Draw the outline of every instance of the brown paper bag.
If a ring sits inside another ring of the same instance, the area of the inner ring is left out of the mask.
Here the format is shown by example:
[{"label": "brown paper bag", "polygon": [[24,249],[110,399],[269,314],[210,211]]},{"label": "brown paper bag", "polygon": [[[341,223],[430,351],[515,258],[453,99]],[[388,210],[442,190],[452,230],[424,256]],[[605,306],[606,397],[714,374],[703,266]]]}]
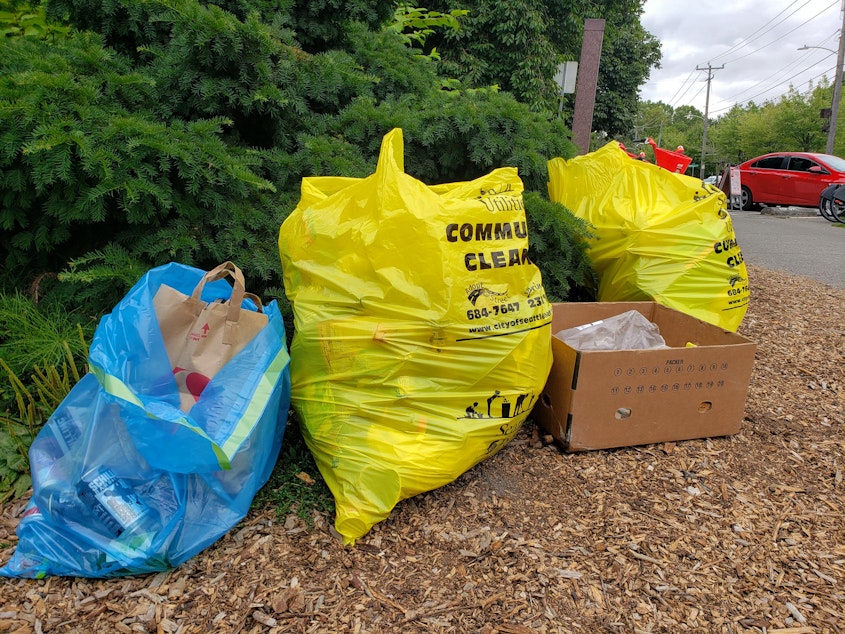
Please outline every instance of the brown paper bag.
[{"label": "brown paper bag", "polygon": [[[201,392],[219,370],[245,347],[268,323],[268,317],[262,312],[262,304],[257,296],[245,292],[243,273],[233,262],[225,262],[206,274],[195,288],[190,297],[169,286],[162,285],[152,300],[170,362],[180,393],[181,409],[187,413],[199,399]],[[230,275],[234,282],[230,299],[226,301],[205,302],[200,299],[206,282],[217,280]],[[240,308],[244,297],[252,299],[258,307],[258,312]]]}]

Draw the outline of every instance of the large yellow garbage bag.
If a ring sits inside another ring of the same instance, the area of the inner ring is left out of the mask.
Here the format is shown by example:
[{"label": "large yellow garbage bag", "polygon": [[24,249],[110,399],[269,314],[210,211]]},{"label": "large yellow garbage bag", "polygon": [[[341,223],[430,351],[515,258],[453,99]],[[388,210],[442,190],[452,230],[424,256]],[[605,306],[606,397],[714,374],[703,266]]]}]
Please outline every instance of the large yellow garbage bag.
[{"label": "large yellow garbage bag", "polygon": [[402,131],[396,128],[384,137],[376,172],[367,178],[310,177],[302,180],[300,203],[281,226],[279,241],[286,293],[294,308],[295,332],[291,347],[291,402],[301,422],[304,437],[336,501],[336,528],[349,545],[386,517],[400,500],[445,485],[506,444],[517,432],[543,388],[551,366],[551,307],[545,295],[539,270],[528,258],[528,240],[521,181],[515,168],[502,168],[471,182],[429,186],[404,173]]},{"label": "large yellow garbage bag", "polygon": [[727,208],[726,195],[714,187],[706,186],[698,179],[670,172],[655,165],[631,159],[616,142],[610,142],[597,151],[568,160],[554,158],[548,162],[550,199],[562,204],[595,227],[588,254],[600,280],[597,297],[598,301],[626,301],[653,300],[734,332],[738,329],[746,312],[749,299],[749,286],[746,269]]}]

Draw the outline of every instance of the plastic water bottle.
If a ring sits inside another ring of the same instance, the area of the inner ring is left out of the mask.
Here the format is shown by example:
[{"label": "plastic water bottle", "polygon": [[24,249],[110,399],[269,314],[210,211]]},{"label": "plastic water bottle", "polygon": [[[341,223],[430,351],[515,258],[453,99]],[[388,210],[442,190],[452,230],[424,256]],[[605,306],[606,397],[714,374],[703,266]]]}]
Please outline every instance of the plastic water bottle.
[{"label": "plastic water bottle", "polygon": [[131,559],[148,555],[148,550],[156,534],[158,527],[157,515],[141,498],[125,480],[117,476],[113,470],[104,466],[98,466],[88,471],[77,484],[76,490],[80,498],[112,538],[108,549]]},{"label": "plastic water bottle", "polygon": [[40,508],[39,512],[54,518],[60,518],[84,524],[90,521],[83,506],[77,497],[73,483],[71,458],[69,454],[81,435],[81,430],[74,419],[66,413],[62,412],[51,417],[31,445],[29,453],[30,468],[33,485],[33,500],[38,502]]},{"label": "plastic water bottle", "polygon": [[81,428],[75,419],[67,411],[61,411],[56,413],[50,418],[40,434],[44,436],[43,440],[52,439],[51,445],[54,447],[54,456],[58,458],[67,454],[80,438],[82,432]]},{"label": "plastic water bottle", "polygon": [[49,422],[52,426],[52,430],[57,442],[64,455],[68,453],[70,449],[79,439],[82,431],[76,420],[65,411],[52,417]]},{"label": "plastic water bottle", "polygon": [[50,481],[65,478],[70,475],[63,472],[62,466],[68,462],[62,460],[71,450],[81,436],[81,429],[73,417],[66,413],[62,412],[51,417],[31,445],[29,453],[31,474],[35,488],[41,487]]}]

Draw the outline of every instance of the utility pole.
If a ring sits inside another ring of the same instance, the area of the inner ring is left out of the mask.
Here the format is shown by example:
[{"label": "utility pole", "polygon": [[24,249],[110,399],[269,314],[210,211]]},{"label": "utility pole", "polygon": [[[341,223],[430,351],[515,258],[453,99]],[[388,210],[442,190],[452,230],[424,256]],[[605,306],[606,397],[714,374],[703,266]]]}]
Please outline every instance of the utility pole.
[{"label": "utility pole", "polygon": [[845,31],[845,12],[841,9],[843,16],[842,28],[840,28],[836,71],[836,75],[834,83],[833,95],[826,148],[826,154],[833,154],[834,150],[841,91],[843,79],[843,63],[845,60],[845,37],[842,36]]},{"label": "utility pole", "polygon": [[722,69],[724,68],[724,64],[718,67],[713,67],[709,62],[706,68],[697,66],[695,70],[708,70],[707,80],[705,108],[703,123],[703,136],[701,152],[700,171],[700,178],[705,179],[705,159],[707,136],[708,123],[709,105],[711,82],[713,78],[712,71]]}]

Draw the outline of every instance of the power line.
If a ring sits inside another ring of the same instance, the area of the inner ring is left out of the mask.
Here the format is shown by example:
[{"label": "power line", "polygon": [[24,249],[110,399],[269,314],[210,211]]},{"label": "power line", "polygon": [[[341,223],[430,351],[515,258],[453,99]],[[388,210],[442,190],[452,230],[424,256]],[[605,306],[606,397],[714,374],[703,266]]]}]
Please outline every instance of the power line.
[{"label": "power line", "polygon": [[[763,90],[743,100],[747,103],[758,97],[771,92],[772,87]],[[730,105],[722,108],[716,109],[712,112],[717,113],[728,111],[736,105],[736,101]],[[835,71],[835,66],[824,72],[809,79],[808,81],[812,81],[825,76],[829,71]],[[793,75],[785,81],[789,81],[800,75],[808,69],[805,69]],[[732,101],[732,99],[728,99],[725,101]],[[781,82],[773,87],[777,87]]]},{"label": "power line", "polygon": [[732,51],[737,50],[751,43],[757,34],[764,35],[780,24],[806,5],[810,0],[806,2],[778,23],[773,25],[770,29],[763,31],[770,24],[796,4],[799,1],[797,0],[785,8],[767,22],[752,33],[747,37],[718,55],[711,59],[711,62],[718,60],[725,56]]},{"label": "power line", "polygon": [[[682,84],[678,88],[672,98],[670,98],[669,103],[671,106],[676,101],[676,97],[679,101],[681,97],[682,98],[693,84],[691,82],[688,87],[687,84],[693,76],[696,71],[692,70]],[[687,86],[686,90],[679,96],[679,94],[685,86]]]},{"label": "power line", "polygon": [[[673,99],[670,103],[673,107],[677,105],[695,85],[695,81],[693,80],[687,85],[683,92],[678,97]],[[696,92],[690,100],[690,101],[695,99],[701,91]],[[691,73],[690,77],[693,75]]]},{"label": "power line", "polygon": [[[813,16],[809,18],[780,36],[777,40],[774,40],[749,53],[732,59],[729,63],[733,63],[760,51],[799,29],[840,3],[840,0],[835,0]],[[772,91],[776,89],[780,86],[788,85],[794,79],[803,73],[813,68],[814,64],[785,78],[771,85],[765,89],[751,96],[744,99],[744,101],[749,101]],[[767,81],[767,78],[725,100],[736,103],[738,101],[738,97],[745,94],[751,90]],[[775,74],[783,74],[796,63],[800,63],[800,59],[798,61],[788,64]],[[807,4],[806,2],[785,17],[790,17]],[[731,109],[732,105],[715,111],[718,112]],[[787,9],[795,5],[794,1]],[[778,24],[783,23],[782,19]]]},{"label": "power line", "polygon": [[[781,79],[749,97],[743,99],[743,101],[750,101],[771,91],[784,84],[789,82],[818,65],[820,62],[815,63],[802,69],[786,78],[782,80],[783,75],[788,72],[806,58],[812,54],[808,49],[803,56],[797,59],[749,87],[723,100],[723,101],[734,102],[729,106],[714,110],[714,112],[723,112],[731,109],[735,103],[739,102],[741,97],[775,77],[781,78]],[[835,67],[831,67],[820,73],[806,80],[805,84],[819,79],[835,69]],[[823,42],[819,42],[816,46],[807,48],[825,48],[820,46]],[[836,4],[838,1],[828,6],[826,10]],[[819,16],[821,14],[816,14],[811,20]],[[839,32],[838,28],[835,32],[837,36]]]},{"label": "power line", "polygon": [[[763,55],[765,50],[776,44],[792,46],[791,42],[787,44],[785,38],[820,17],[839,4],[840,0],[834,0],[818,10],[819,1],[805,0],[795,0],[746,37],[710,59],[707,64],[711,66],[719,60],[721,64],[729,66],[731,75],[735,75],[737,70],[744,71],[750,68],[742,63],[738,69],[736,62],[758,54]],[[739,99],[750,100],[775,91],[780,87],[785,88],[808,71],[818,67],[819,62],[808,64],[809,59],[806,55],[802,58],[793,60],[776,71],[735,93],[729,99],[717,98],[721,102],[730,101],[738,103]],[[706,79],[698,90],[692,90],[702,75],[700,67],[698,76],[692,70],[680,85],[676,86],[675,93],[669,101],[670,108],[698,100],[705,87]],[[809,10],[818,9],[813,16],[803,20],[796,26],[763,43],[762,39],[775,33],[777,28],[783,26],[790,18],[794,19],[800,11],[805,13]],[[734,104],[715,109],[714,113],[729,110]],[[813,81],[830,72],[826,71],[806,81]]]},{"label": "power line", "polygon": [[[786,36],[804,26],[827,11],[832,7],[838,4],[839,0],[835,0],[835,1],[820,11],[812,17],[786,32],[778,36],[778,38],[761,46],[761,47],[738,57],[732,58],[725,63],[733,64],[737,61],[759,52],[772,45],[778,43]],[[802,8],[810,1],[807,2],[796,10],[796,11]],[[795,12],[786,17],[791,17]]]},{"label": "power line", "polygon": [[[785,8],[762,26],[752,33],[749,37],[738,43],[711,59],[710,63],[724,57],[733,50],[737,50],[752,43],[758,33],[762,36],[771,31],[809,3],[810,0],[799,6],[795,10],[783,17],[780,21],[776,22],[777,18],[781,16],[797,4],[797,0]],[[731,63],[749,56],[774,43],[771,42],[744,55],[732,59],[727,63]],[[793,64],[790,64],[785,68],[759,82],[755,86],[769,80],[770,78],[783,72]],[[823,11],[793,29],[796,30],[825,11]],[[693,100],[701,93],[701,89],[693,96]],[[752,87],[743,92],[754,89]],[[770,25],[768,29],[765,28]]]},{"label": "power line", "polygon": [[[695,100],[702,92],[705,88],[706,84],[702,82],[702,85],[696,93],[692,96],[691,100]],[[704,81],[707,82],[706,78]]]},{"label": "power line", "polygon": [[[737,103],[741,97],[763,85],[767,87],[750,97],[741,99],[747,101],[787,83],[818,65],[818,63],[814,63],[797,71],[784,79],[787,72],[798,63],[800,63],[800,59],[778,70],[774,73],[743,90],[723,100]],[[778,78],[776,82],[766,85],[766,82],[776,77]]]}]

